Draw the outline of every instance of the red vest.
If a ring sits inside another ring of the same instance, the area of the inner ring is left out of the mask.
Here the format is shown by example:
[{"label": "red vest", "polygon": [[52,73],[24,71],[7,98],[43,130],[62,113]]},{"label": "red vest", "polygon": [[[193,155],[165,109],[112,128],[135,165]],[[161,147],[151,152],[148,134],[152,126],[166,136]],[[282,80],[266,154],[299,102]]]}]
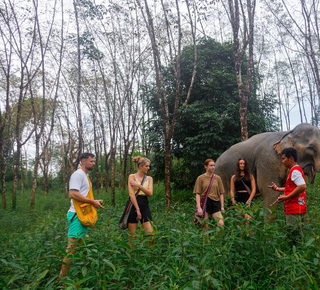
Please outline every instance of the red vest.
[{"label": "red vest", "polygon": [[[284,210],[286,215],[297,214],[304,214],[307,212],[306,199],[306,190],[303,191],[303,192],[293,198],[284,201]],[[305,180],[305,176],[303,171],[301,167],[299,166],[296,166],[292,167],[287,178],[285,188],[285,195],[289,195],[297,186],[295,184],[291,179],[292,173],[295,169],[296,170],[300,171],[302,175],[304,180]]]}]

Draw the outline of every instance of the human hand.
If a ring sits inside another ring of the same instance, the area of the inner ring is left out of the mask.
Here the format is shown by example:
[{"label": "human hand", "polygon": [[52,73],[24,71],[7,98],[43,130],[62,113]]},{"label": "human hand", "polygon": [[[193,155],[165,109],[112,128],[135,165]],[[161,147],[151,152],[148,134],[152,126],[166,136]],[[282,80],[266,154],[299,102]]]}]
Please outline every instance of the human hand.
[{"label": "human hand", "polygon": [[268,187],[274,190],[274,191],[278,191],[278,187],[277,186],[273,181],[270,186],[269,184]]},{"label": "human hand", "polygon": [[93,200],[93,201],[92,205],[96,208],[105,208],[100,204],[103,203],[103,200]]},{"label": "human hand", "polygon": [[223,212],[224,214],[225,210],[223,206],[221,208],[221,212]]},{"label": "human hand", "polygon": [[138,209],[136,210],[137,216],[136,220],[138,221],[141,220],[142,216],[140,210],[141,209]]},{"label": "human hand", "polygon": [[277,200],[277,202],[282,202],[286,200],[287,200],[287,199],[286,195],[282,194],[284,195],[280,195]]},{"label": "human hand", "polygon": [[141,184],[135,181],[136,180],[131,180],[130,183],[131,186],[133,187],[137,187]]},{"label": "human hand", "polygon": [[203,211],[201,207],[197,209],[198,214],[201,218],[203,215]]}]

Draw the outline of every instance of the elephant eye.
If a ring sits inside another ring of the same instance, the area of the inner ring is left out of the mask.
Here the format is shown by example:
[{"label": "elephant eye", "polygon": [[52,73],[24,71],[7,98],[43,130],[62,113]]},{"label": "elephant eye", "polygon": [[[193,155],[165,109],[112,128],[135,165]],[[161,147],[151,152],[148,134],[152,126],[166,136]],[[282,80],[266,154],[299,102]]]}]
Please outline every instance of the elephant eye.
[{"label": "elephant eye", "polygon": [[317,152],[316,148],[312,145],[310,145],[305,149],[310,152],[315,153]]}]

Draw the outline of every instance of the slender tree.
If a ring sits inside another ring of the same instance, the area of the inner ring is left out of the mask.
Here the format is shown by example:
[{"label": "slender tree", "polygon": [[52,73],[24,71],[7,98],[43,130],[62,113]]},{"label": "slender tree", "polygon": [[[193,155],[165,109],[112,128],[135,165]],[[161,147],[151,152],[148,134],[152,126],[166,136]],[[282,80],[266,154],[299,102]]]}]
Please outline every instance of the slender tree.
[{"label": "slender tree", "polygon": [[[246,4],[241,0],[228,0],[228,4],[223,4],[227,12],[232,29],[234,46],[235,64],[235,70],[237,79],[239,95],[239,101],[240,107],[239,107],[241,131],[241,140],[245,140],[248,139],[248,122],[247,117],[248,105],[248,101],[252,91],[253,65],[253,56],[254,34],[254,20],[255,16],[256,0],[246,0]],[[246,57],[248,58],[247,65],[246,74],[243,73],[243,64]],[[240,27],[242,24],[242,34],[240,34]]]},{"label": "slender tree", "polygon": [[[145,0],[143,1],[137,1],[137,3],[148,31],[153,54],[153,62],[155,75],[155,79],[157,91],[157,97],[159,104],[159,109],[162,122],[165,152],[165,191],[166,207],[169,208],[172,202],[171,191],[171,180],[172,158],[171,154],[172,146],[172,139],[175,129],[176,122],[179,117],[181,107],[187,104],[190,97],[196,71],[197,58],[196,47],[196,22],[191,16],[191,9],[187,0],[186,7],[188,12],[190,29],[191,41],[194,46],[194,60],[192,76],[184,103],[181,99],[181,90],[180,83],[181,73],[180,60],[182,45],[182,28],[180,8],[180,1],[175,1],[173,7],[168,8],[167,3],[161,0],[161,12],[164,20],[156,27],[156,20],[159,16],[152,15],[149,2]],[[162,61],[167,58],[176,78],[175,79],[174,105],[171,111],[169,107],[169,97],[163,75],[163,66]],[[160,34],[158,30],[160,28],[164,28],[165,34]],[[195,9],[192,9],[195,16]],[[166,49],[170,53],[166,54]],[[160,44],[160,37],[162,39]],[[174,13],[170,11],[175,11]]]}]

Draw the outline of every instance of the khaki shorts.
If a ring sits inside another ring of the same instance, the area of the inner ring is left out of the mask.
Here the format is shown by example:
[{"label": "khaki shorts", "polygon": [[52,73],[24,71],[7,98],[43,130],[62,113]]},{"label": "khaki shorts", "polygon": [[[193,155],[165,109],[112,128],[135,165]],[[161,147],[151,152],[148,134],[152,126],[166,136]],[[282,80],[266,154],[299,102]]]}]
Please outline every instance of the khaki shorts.
[{"label": "khaki shorts", "polygon": [[286,215],[286,222],[287,226],[299,227],[303,224],[304,224],[306,214],[295,214],[291,215]]}]

